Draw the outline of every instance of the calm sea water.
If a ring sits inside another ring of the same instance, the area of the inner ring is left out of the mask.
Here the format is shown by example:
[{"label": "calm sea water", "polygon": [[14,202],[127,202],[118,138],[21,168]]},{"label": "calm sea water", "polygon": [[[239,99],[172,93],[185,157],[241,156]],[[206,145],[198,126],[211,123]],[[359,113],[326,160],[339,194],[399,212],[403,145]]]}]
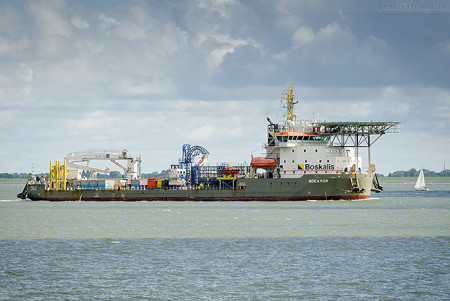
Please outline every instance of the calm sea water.
[{"label": "calm sea water", "polygon": [[120,203],[70,202],[61,203],[18,201],[14,196],[23,189],[23,184],[0,184],[0,287],[0,300],[200,300],[396,300],[448,300],[450,293],[450,183],[429,183],[432,192],[413,192],[413,183],[385,184],[386,192],[373,195],[373,199],[359,202],[343,201],[296,202],[181,203],[155,202]]}]

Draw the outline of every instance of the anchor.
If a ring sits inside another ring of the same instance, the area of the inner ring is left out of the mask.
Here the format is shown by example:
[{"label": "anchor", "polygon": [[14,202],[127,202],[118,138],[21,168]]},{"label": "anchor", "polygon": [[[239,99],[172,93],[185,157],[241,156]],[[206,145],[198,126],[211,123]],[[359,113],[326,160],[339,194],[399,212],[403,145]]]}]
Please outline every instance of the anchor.
[{"label": "anchor", "polygon": [[28,195],[28,184],[26,184],[22,192],[18,194],[17,195],[18,198],[22,199],[26,199]]}]

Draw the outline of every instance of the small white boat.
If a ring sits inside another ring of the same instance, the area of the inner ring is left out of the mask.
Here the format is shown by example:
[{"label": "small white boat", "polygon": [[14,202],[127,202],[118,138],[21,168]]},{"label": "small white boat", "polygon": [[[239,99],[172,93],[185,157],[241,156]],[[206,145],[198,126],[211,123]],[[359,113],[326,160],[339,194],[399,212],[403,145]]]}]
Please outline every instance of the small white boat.
[{"label": "small white boat", "polygon": [[417,191],[429,191],[429,188],[426,186],[424,177],[423,168],[421,168],[418,178],[415,184],[414,189]]}]

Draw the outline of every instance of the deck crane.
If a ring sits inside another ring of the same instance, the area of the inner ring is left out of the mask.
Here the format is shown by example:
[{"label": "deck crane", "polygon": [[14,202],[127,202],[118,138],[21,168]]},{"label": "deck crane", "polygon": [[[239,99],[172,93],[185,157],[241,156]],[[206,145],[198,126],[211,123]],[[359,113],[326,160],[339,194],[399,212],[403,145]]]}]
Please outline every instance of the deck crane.
[{"label": "deck crane", "polygon": [[[115,150],[90,150],[88,151],[75,152],[67,154],[65,159],[67,163],[68,167],[76,168],[80,170],[87,170],[91,172],[91,178],[95,178],[95,173],[109,173],[110,169],[109,168],[101,169],[90,166],[89,167],[90,161],[99,160],[108,160],[123,169],[125,173],[128,180],[132,180],[140,178],[141,168],[141,157],[134,157],[129,154],[128,150],[119,151]],[[127,160],[127,166],[120,164],[122,163],[117,162],[123,160]]]}]

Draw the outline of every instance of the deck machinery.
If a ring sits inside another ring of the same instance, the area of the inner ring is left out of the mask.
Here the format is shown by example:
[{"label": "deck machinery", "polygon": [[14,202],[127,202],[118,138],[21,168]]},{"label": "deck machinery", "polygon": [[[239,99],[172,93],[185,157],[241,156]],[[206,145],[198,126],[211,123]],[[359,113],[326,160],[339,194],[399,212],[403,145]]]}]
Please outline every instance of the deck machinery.
[{"label": "deck machinery", "polygon": [[[122,151],[112,150],[93,150],[68,153],[64,161],[67,162],[68,167],[76,168],[78,170],[83,170],[90,171],[91,179],[96,179],[96,173],[107,173],[111,170],[108,168],[102,169],[93,167],[89,165],[91,161],[109,161],[121,168],[124,172],[128,180],[134,180],[140,177],[142,161],[140,157],[132,157],[126,149]],[[127,166],[122,165],[119,161],[127,161]]]}]

